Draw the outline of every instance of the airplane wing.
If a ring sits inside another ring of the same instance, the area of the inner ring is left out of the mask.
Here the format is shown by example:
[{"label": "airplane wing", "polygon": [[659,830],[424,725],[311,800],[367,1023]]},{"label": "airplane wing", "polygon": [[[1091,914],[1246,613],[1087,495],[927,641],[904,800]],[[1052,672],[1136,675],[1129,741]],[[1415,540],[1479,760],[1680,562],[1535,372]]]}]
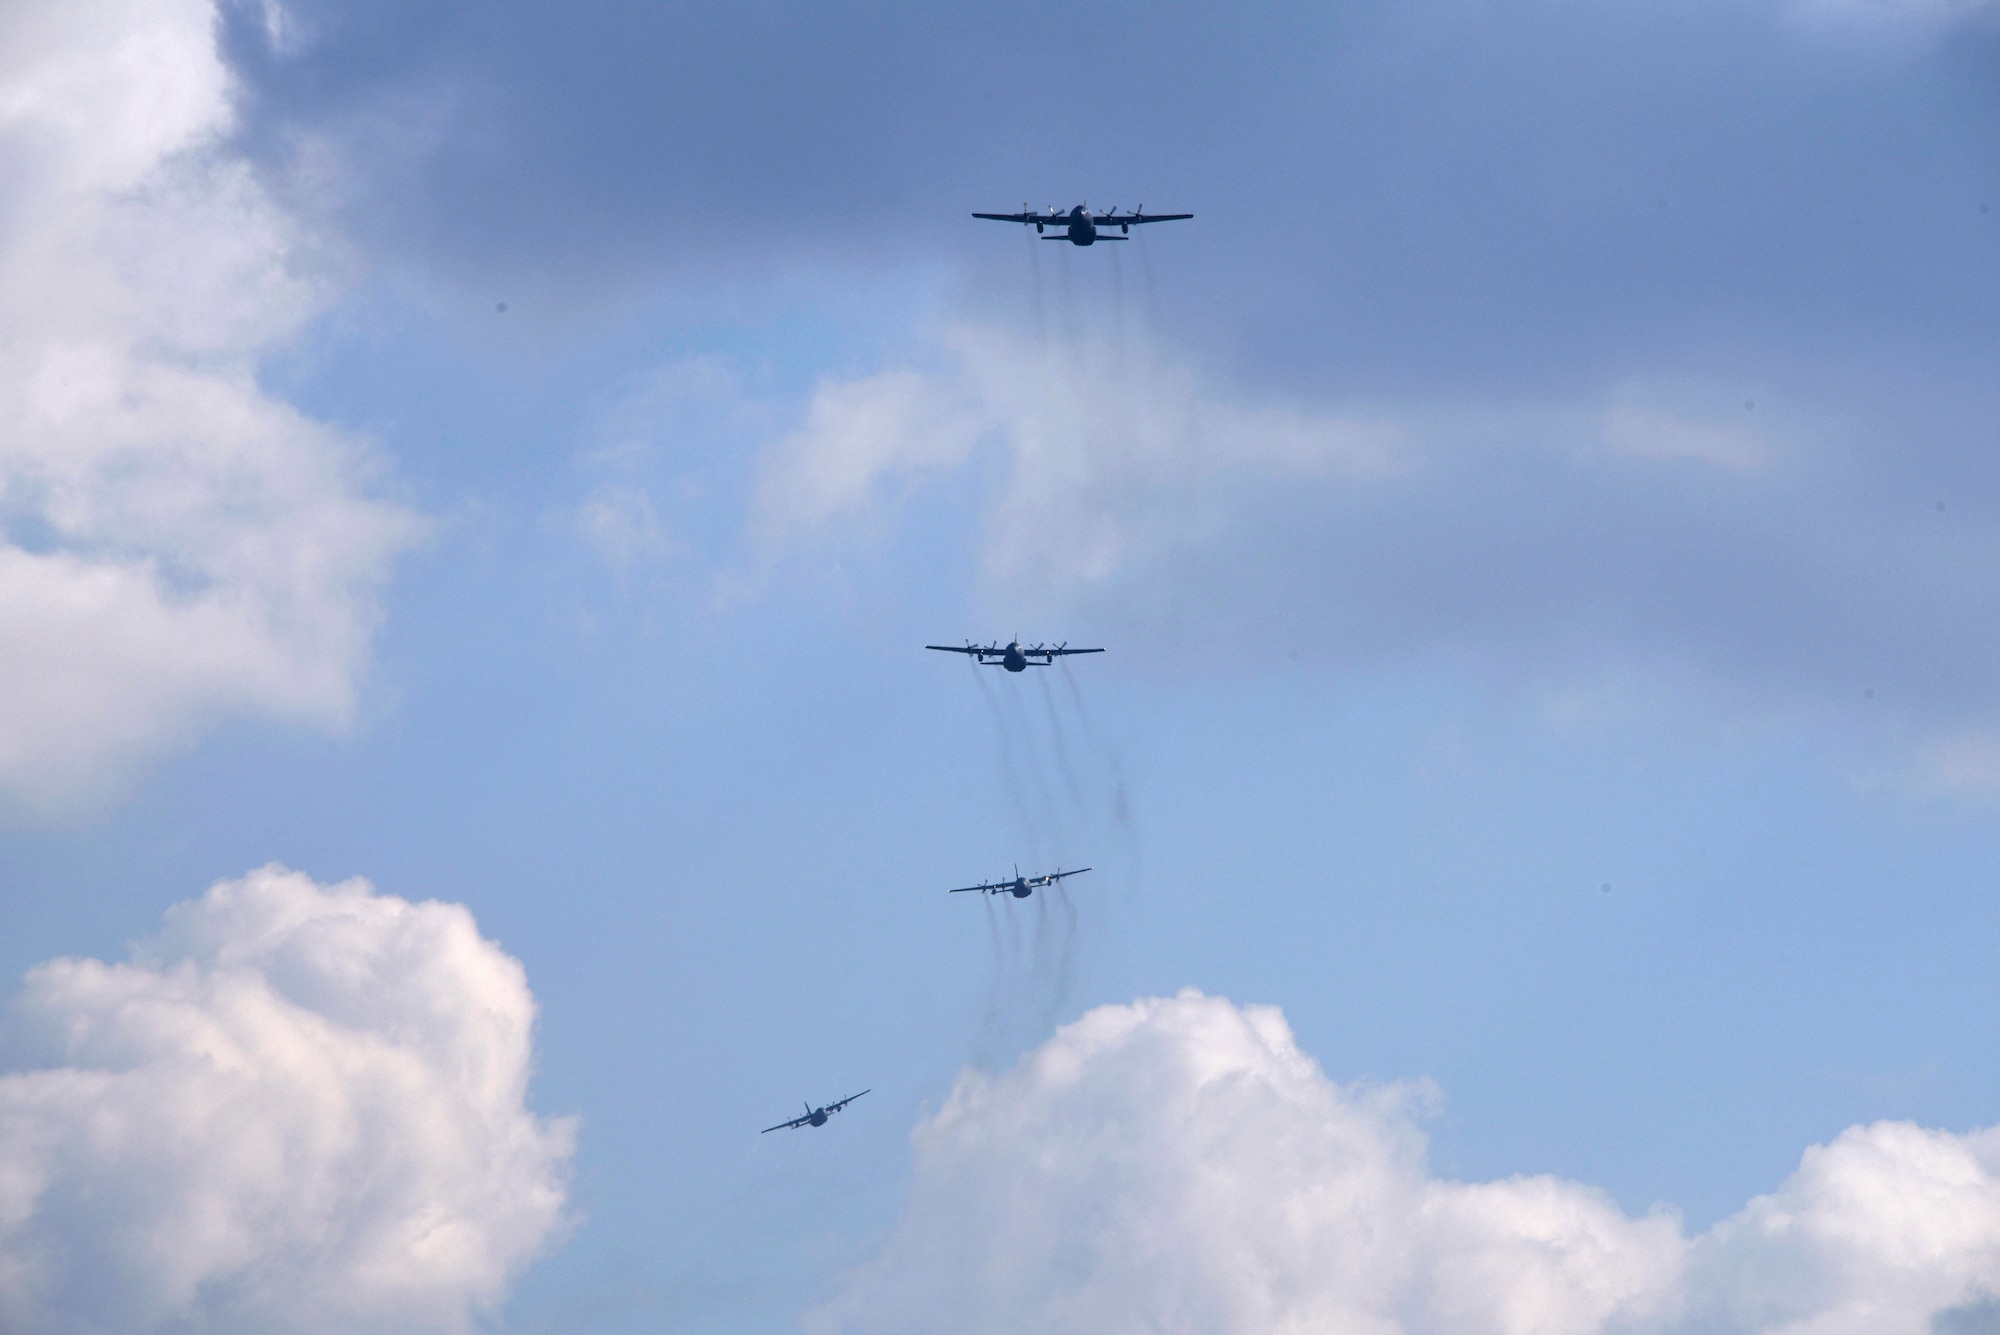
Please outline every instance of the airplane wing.
[{"label": "airplane wing", "polygon": [[986,883],[968,887],[953,888],[947,893],[980,892],[992,892],[1001,888],[1000,883]]},{"label": "airplane wing", "polygon": [[830,1113],[840,1110],[869,1091],[867,1088],[860,1092],[832,1104],[827,1105],[825,1110]]},{"label": "airplane wing", "polygon": [[998,656],[1001,652],[998,648],[974,646],[951,646],[925,645],[926,649],[935,651],[954,652],[981,657]]},{"label": "airplane wing", "polygon": [[[1070,219],[1066,213],[1040,213],[1025,211],[1014,213],[986,213],[976,212],[970,215],[977,219],[1003,221],[1025,224],[1066,225]],[[1107,225],[1125,226],[1158,222],[1193,219],[1193,214],[1145,214],[1141,212],[1119,214],[1115,212],[1109,214],[1096,216],[1092,220],[1101,228]]]},{"label": "airplane wing", "polygon": [[1055,883],[1067,877],[1092,870],[1088,867],[1047,874],[1029,880],[1032,885],[1047,885]]},{"label": "airplane wing", "polygon": [[1038,653],[1056,656],[1086,654],[1106,652],[1101,648],[1069,648],[1060,646],[1052,649],[1035,650]]},{"label": "airplane wing", "polygon": [[805,1124],[811,1120],[811,1116],[809,1114],[765,1129],[759,1134],[767,1134],[774,1130],[795,1128]]}]

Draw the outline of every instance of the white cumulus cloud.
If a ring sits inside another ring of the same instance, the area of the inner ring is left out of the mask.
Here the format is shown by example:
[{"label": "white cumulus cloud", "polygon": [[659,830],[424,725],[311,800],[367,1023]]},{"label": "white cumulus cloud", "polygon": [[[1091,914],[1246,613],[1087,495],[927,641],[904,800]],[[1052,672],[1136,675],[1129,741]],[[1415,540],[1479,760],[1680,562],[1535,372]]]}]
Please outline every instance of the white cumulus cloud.
[{"label": "white cumulus cloud", "polygon": [[216,10],[211,0],[76,0],[0,7],[0,641],[0,803],[47,812],[98,796],[142,761],[217,716],[246,713],[337,724],[346,717],[376,616],[374,595],[393,556],[415,536],[411,516],[369,495],[366,459],[357,444],[263,392],[256,379],[258,358],[301,327],[328,297],[307,259],[314,247],[224,144],[233,123],[229,74],[216,49]]},{"label": "white cumulus cloud", "polygon": [[1610,1317],[1642,1314],[1669,1289],[1683,1261],[1683,1243],[1670,1216],[1628,1220],[1601,1192],[1543,1177],[1467,1185],[1431,1179],[1413,1114],[1421,1088],[1341,1089],[1298,1049],[1278,1011],[1189,994],[1097,1009],[996,1079],[970,1072],[915,1137],[915,1179],[906,1216],[884,1251],[821,1316],[824,1329],[845,1331],[1010,1330],[1121,1332],[1394,1332],[1424,1330],[1558,1335],[1599,1330]]},{"label": "white cumulus cloud", "polygon": [[327,887],[272,865],[170,910],[162,933],[121,964],[61,958],[31,970],[0,1042],[0,1328],[14,1335],[99,1331],[416,1332],[464,1331],[562,1224],[573,1124],[537,1117],[526,1107],[535,1007],[520,964],[481,936],[463,906],[382,896],[358,879]]},{"label": "white cumulus cloud", "polygon": [[1339,1087],[1299,1050],[1279,1011],[1187,993],[1089,1012],[1001,1076],[965,1073],[942,1109],[914,1132],[914,1179],[903,1218],[881,1249],[810,1322],[819,1332],[994,1331],[1391,1335],[1899,1335],[1988,1330],[2000,1284],[2000,1131],[1961,1136],[1891,1123],[1855,1128],[1808,1155],[1781,1189],[1692,1241],[1664,1209],[1634,1219],[1594,1187],[1544,1176],[1465,1184],[1432,1176],[1416,1117],[1430,1096],[1422,1086]]}]

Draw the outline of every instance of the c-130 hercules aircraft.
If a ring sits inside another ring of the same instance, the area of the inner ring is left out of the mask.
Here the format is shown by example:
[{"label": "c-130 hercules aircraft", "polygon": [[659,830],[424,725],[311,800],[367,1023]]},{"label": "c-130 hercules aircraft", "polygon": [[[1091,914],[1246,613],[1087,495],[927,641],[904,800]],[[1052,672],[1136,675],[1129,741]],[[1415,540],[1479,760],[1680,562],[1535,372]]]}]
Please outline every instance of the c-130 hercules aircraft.
[{"label": "c-130 hercules aircraft", "polygon": [[802,1116],[764,1129],[763,1134],[782,1129],[791,1129],[808,1125],[817,1127],[825,1125],[831,1114],[839,1112],[850,1103],[870,1091],[865,1089],[859,1093],[818,1108],[806,1104],[806,1111]]},{"label": "c-130 hercules aircraft", "polygon": [[[1104,652],[1103,648],[1067,648],[1065,643],[1050,648],[1039,643],[1031,647],[1024,647],[1016,639],[1004,646],[992,645],[980,646],[969,643],[963,646],[925,645],[928,650],[959,653],[975,657],[980,665],[1000,666],[1013,673],[1024,672],[1028,666],[1050,666],[1056,657]],[[1032,662],[1039,657],[1042,662]]]},{"label": "c-130 hercules aircraft", "polygon": [[1066,877],[1089,871],[1088,867],[1024,878],[1015,867],[1015,877],[1008,881],[982,884],[951,889],[948,893],[978,892],[988,894],[1010,894],[1018,898],[1028,898],[1035,889],[1055,884]]},{"label": "c-130 hercules aircraft", "polygon": [[[1129,239],[1129,228],[1133,225],[1191,219],[1193,214],[1145,214],[1142,208],[1120,216],[1115,208],[1101,217],[1092,214],[1087,204],[1079,204],[1064,214],[1051,205],[1046,213],[1036,214],[1024,203],[1023,210],[1015,214],[972,213],[973,218],[1032,224],[1042,240],[1057,241],[1066,240],[1077,246],[1089,246],[1099,241],[1119,241]],[[1058,235],[1046,235],[1045,228],[1060,228]],[[1119,229],[1119,235],[1110,235],[1108,229],[1115,226]]]}]

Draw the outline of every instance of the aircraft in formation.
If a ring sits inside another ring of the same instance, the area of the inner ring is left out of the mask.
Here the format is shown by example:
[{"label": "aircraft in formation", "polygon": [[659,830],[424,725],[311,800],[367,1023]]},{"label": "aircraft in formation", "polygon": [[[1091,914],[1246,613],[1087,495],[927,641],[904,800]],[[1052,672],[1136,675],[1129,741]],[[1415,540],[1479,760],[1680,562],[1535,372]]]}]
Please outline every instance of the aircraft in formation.
[{"label": "aircraft in formation", "polygon": [[1064,878],[1090,871],[1088,867],[1030,877],[1022,877],[1017,866],[1014,877],[1010,880],[951,889],[948,893],[980,892],[986,894],[1010,894],[1018,898],[1028,898],[1035,889],[1055,884]]},{"label": "aircraft in formation", "polygon": [[1011,672],[1020,673],[1030,666],[1050,666],[1056,657],[1104,652],[1103,648],[1068,648],[1065,643],[1050,647],[1039,644],[1026,648],[1015,639],[1004,646],[994,645],[978,646],[968,641],[964,646],[926,645],[929,650],[966,654],[975,657],[981,665],[1000,666]]},{"label": "aircraft in formation", "polygon": [[[1077,205],[1065,213],[1051,205],[1045,213],[1032,212],[1025,203],[1021,212],[1009,214],[973,213],[973,218],[1033,225],[1043,241],[1068,241],[1075,246],[1090,246],[1099,241],[1120,241],[1128,239],[1130,226],[1160,222],[1191,219],[1193,214],[1145,214],[1143,207],[1120,216],[1115,207],[1102,216],[1094,215],[1085,203]],[[1048,235],[1045,229],[1061,228],[1057,235]],[[1108,231],[1113,226],[1120,230],[1115,236]]]},{"label": "aircraft in formation", "polygon": [[765,1129],[760,1134],[782,1129],[791,1129],[807,1125],[817,1127],[825,1125],[831,1114],[838,1112],[870,1090],[865,1089],[859,1093],[818,1108],[806,1104],[806,1111],[802,1116]]},{"label": "aircraft in formation", "polygon": [[[1142,207],[1121,215],[1115,207],[1102,216],[1094,214],[1086,204],[1078,204],[1065,213],[1051,205],[1044,214],[1033,212],[1025,203],[1019,214],[973,213],[973,218],[1032,225],[1042,240],[1067,241],[1077,246],[1090,246],[1099,241],[1128,240],[1131,226],[1191,219],[1193,214],[1146,214]],[[926,649],[969,655],[981,666],[1000,666],[1012,673],[1024,672],[1029,666],[1051,667],[1057,657],[1105,652],[1100,648],[1068,648],[1066,642],[1052,647],[1039,644],[1024,646],[1016,639],[1002,646],[996,644],[953,646],[927,645]],[[1090,871],[1089,867],[1023,878],[1017,866],[1012,880],[955,888],[948,893],[1010,894],[1017,898],[1028,898],[1035,889],[1057,884],[1064,878]],[[830,1117],[869,1090],[815,1109],[808,1102],[804,1115],[764,1130],[765,1135],[774,1130],[824,1126]]]}]

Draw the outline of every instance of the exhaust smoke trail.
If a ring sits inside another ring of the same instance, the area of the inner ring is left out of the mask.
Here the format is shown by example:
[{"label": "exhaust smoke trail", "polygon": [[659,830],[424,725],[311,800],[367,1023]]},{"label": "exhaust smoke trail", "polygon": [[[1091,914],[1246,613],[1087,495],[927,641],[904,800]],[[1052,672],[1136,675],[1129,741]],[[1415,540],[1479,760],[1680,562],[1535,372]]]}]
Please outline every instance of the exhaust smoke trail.
[{"label": "exhaust smoke trail", "polygon": [[1069,244],[1058,246],[1060,253],[1062,334],[1066,353],[1074,357],[1078,342],[1074,296],[1072,285],[1072,263]]},{"label": "exhaust smoke trail", "polygon": [[[1075,672],[1058,659],[1064,688],[1042,678],[1033,685],[1013,674],[992,678],[974,664],[972,670],[997,732],[998,766],[1024,837],[1020,870],[1032,875],[1092,861],[1091,855],[1079,855],[1078,837],[1104,844],[1104,832],[1131,846],[1137,843],[1118,752],[1093,726]],[[1041,887],[1027,900],[981,894],[993,972],[981,1002],[970,1057],[987,1069],[1001,1065],[1024,1047],[1047,1038],[1076,992],[1082,956],[1082,914],[1066,880]],[[1117,860],[1136,872],[1136,851]],[[1021,692],[1040,692],[1040,704]]]},{"label": "exhaust smoke trail", "polygon": [[1036,920],[1034,926],[1034,981],[1036,985],[1036,1032],[1041,1035],[1052,1031],[1070,991],[1074,972],[1075,920],[1074,907],[1059,881],[1036,896]]},{"label": "exhaust smoke trail", "polygon": [[1126,884],[1135,891],[1143,889],[1145,852],[1141,828],[1133,811],[1120,753],[1093,725],[1079,683],[1067,663],[1061,663],[1060,669],[1087,747],[1102,768],[1110,790],[1105,812],[1124,842],[1126,851]]},{"label": "exhaust smoke trail", "polygon": [[1030,286],[1033,328],[1036,342],[1046,356],[1048,344],[1048,335],[1043,297],[1039,244],[1041,236],[1024,228],[1030,263]]},{"label": "exhaust smoke trail", "polygon": [[1055,757],[1071,799],[1080,808],[1088,805],[1070,761],[1063,728],[1052,688],[1048,685],[1047,672],[1037,674],[1038,683],[1048,719]]},{"label": "exhaust smoke trail", "polygon": [[1118,398],[1123,401],[1127,382],[1126,369],[1125,299],[1123,290],[1121,253],[1124,247],[1115,245],[1112,249],[1111,264],[1112,304],[1111,373],[1118,390]]},{"label": "exhaust smoke trail", "polygon": [[[996,687],[1006,721],[1027,758],[1024,768],[1028,782],[1028,794],[1034,801],[1043,823],[1038,833],[1046,833],[1059,847],[1064,841],[1067,823],[1061,805],[1048,780],[1047,767],[1043,761],[1042,748],[1026,706],[1015,689]],[[1037,857],[1044,856],[1049,850],[1038,842],[1034,850]]]},{"label": "exhaust smoke trail", "polygon": [[1150,337],[1157,339],[1160,325],[1157,295],[1149,250],[1142,227],[1137,238],[1140,244],[1137,249],[1141,265],[1145,299],[1145,316]]},{"label": "exhaust smoke trail", "polygon": [[1000,929],[991,895],[981,892],[980,897],[984,908],[996,977],[1003,972],[1006,964],[1006,955]]},{"label": "exhaust smoke trail", "polygon": [[1072,991],[1074,981],[1078,936],[1078,918],[1075,905],[1062,881],[1050,888],[1055,898],[1057,917],[1053,986],[1048,996],[1042,1019],[1042,1028],[1046,1031],[1053,1029]]},{"label": "exhaust smoke trail", "polygon": [[983,904],[992,956],[992,973],[987,988],[980,1036],[976,1044],[975,1059],[983,1066],[998,1066],[1002,1050],[1005,990],[1008,973],[1008,957],[992,897],[983,893],[979,896]]},{"label": "exhaust smoke trail", "polygon": [[1031,844],[1039,844],[1034,821],[1030,815],[1016,767],[1011,731],[994,687],[978,664],[968,659],[982,695],[995,721],[1003,783],[1016,818]]},{"label": "exhaust smoke trail", "polygon": [[1049,889],[1033,897],[1034,917],[1032,932],[1032,946],[1031,967],[1038,977],[1047,975],[1049,967],[1050,939],[1048,916],[1048,905]]},{"label": "exhaust smoke trail", "polygon": [[1126,797],[1126,786],[1121,759],[1115,748],[1102,738],[1093,725],[1077,680],[1067,663],[1061,663],[1060,669],[1086,741],[1105,770],[1114,788],[1109,813],[1118,824],[1130,827],[1132,820]]}]

